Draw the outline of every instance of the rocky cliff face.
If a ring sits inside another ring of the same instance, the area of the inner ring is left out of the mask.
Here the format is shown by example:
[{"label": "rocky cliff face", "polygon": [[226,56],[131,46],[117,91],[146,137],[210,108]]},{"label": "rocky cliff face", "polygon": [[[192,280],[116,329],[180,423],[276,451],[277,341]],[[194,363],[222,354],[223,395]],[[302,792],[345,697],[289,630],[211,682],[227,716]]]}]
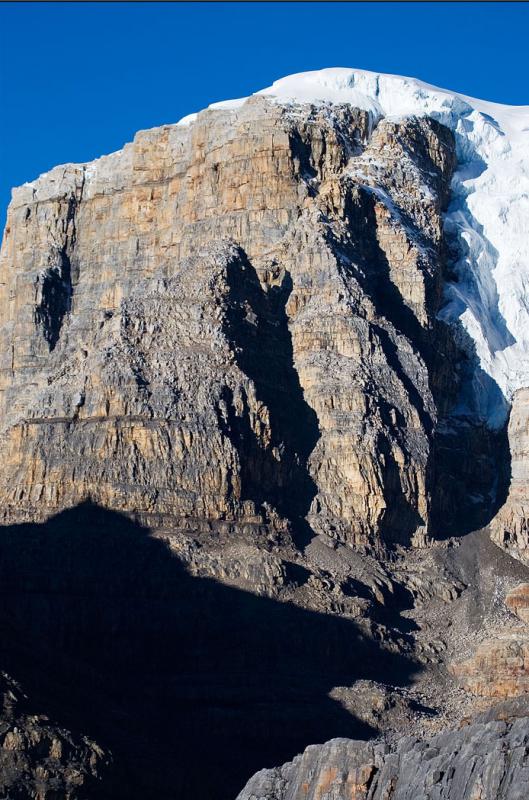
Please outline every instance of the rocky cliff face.
[{"label": "rocky cliff face", "polygon": [[[3,596],[0,624],[6,633],[5,669],[22,683],[36,709],[51,709],[52,723],[4,716],[4,760],[9,788],[52,799],[53,791],[95,797],[233,798],[254,770],[290,759],[311,743],[339,736],[398,739],[405,728],[430,736],[492,698],[520,697],[528,687],[527,634],[516,628],[498,599],[527,576],[523,566],[471,531],[488,523],[505,499],[513,461],[510,494],[492,529],[494,540],[521,561],[526,547],[526,395],[518,391],[507,430],[478,414],[484,379],[468,329],[445,318],[447,284],[457,282],[462,240],[446,225],[460,181],[461,131],[425,114],[389,118],[353,102],[277,104],[264,94],[232,108],[207,109],[190,122],[141,132],[121,151],[88,164],[62,166],[14,191],[0,257],[0,583]],[[402,746],[333,742],[252,781],[240,797],[391,797],[417,797],[431,785],[442,798],[482,796],[511,798],[525,766],[515,761],[490,774],[497,752],[518,744],[525,727],[476,727],[423,745],[408,739]],[[518,612],[523,593],[508,606]]]},{"label": "rocky cliff face", "polygon": [[[123,151],[88,165],[60,167],[14,193],[1,258],[1,455],[5,466],[0,489],[4,520],[39,519],[89,498],[109,508],[133,512],[153,527],[303,526],[355,545],[421,541],[429,529],[451,521],[454,489],[459,500],[468,495],[463,469],[444,468],[448,438],[439,422],[455,403],[458,350],[444,324],[437,321],[445,258],[442,224],[455,157],[452,133],[429,118],[380,122],[374,131],[369,113],[341,106],[292,111],[255,97],[236,112],[206,111],[190,126],[169,126],[140,134]],[[485,434],[471,445],[472,458],[482,462],[477,483],[485,495],[492,481]]]},{"label": "rocky cliff face", "polygon": [[521,389],[515,394],[511,411],[508,432],[511,466],[511,477],[509,491],[506,501],[493,521],[491,527],[493,540],[517,558],[527,563],[529,559],[529,389]]}]

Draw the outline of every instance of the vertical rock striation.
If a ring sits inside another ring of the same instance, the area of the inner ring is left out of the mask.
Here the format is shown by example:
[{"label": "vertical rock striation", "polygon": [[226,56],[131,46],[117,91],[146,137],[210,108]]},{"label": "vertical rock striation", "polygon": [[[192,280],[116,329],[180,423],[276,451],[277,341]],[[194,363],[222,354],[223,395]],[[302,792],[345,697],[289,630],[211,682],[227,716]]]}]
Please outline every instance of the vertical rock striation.
[{"label": "vertical rock striation", "polygon": [[432,796],[441,800],[523,800],[529,790],[529,765],[527,757],[529,731],[525,720],[519,719],[512,723],[496,722],[472,725],[457,731],[439,735],[428,741],[420,742],[405,736],[393,751],[384,745],[372,745],[356,741],[336,739],[319,746],[311,746],[291,762],[276,769],[263,770],[254,776],[238,796],[237,800],[316,800],[329,796],[336,800],[415,800]]}]

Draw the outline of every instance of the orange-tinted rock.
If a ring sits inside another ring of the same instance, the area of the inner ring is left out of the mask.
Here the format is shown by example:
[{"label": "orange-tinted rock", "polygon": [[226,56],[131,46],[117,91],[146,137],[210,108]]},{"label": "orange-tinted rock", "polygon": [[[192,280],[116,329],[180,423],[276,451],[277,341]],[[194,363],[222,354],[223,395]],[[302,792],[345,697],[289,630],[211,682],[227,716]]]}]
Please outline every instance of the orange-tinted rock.
[{"label": "orange-tinted rock", "polygon": [[432,391],[445,360],[426,364],[441,294],[444,251],[442,220],[454,159],[453,134],[431,119],[381,120],[374,131],[369,113],[348,107],[287,109],[255,96],[236,111],[205,111],[188,127],[174,125],[141,132],[123,150],[86,165],[65,165],[14,191],[0,261],[0,502],[4,521],[41,519],[90,497],[102,506],[135,514],[152,527],[213,528],[235,524],[281,526],[285,520],[307,519],[314,530],[352,544],[364,545],[382,540],[424,541],[430,519],[432,434],[438,413]]},{"label": "orange-tinted rock", "polygon": [[515,633],[505,633],[500,636],[483,641],[478,647],[474,655],[464,661],[451,665],[451,671],[458,679],[462,686],[477,696],[492,698],[505,698],[514,697],[529,692],[529,637]]},{"label": "orange-tinted rock", "polygon": [[506,606],[524,622],[529,623],[529,583],[521,583],[509,592],[506,597]]}]

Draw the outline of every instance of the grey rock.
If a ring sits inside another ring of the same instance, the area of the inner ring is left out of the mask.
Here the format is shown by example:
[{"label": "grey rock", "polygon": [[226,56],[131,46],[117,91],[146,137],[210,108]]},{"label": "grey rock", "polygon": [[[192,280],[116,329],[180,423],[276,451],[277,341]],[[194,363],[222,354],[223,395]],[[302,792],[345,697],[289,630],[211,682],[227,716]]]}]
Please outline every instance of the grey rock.
[{"label": "grey rock", "polygon": [[382,744],[373,744],[336,738],[324,744],[309,747],[291,762],[275,769],[263,770],[252,777],[236,800],[359,800],[463,800],[524,800],[529,794],[529,718],[520,718],[508,724],[500,721],[473,725],[439,735],[427,741],[418,741],[406,736],[393,750]]}]

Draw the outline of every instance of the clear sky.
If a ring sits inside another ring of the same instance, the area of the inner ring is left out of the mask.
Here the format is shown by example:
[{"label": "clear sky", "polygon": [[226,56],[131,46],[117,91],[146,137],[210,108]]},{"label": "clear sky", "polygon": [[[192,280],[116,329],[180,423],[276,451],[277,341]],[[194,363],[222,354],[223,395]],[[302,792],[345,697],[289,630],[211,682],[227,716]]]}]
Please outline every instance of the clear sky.
[{"label": "clear sky", "polygon": [[0,3],[0,225],[10,196],[10,187],[31,179],[58,163],[88,160],[120,148],[137,130],[170,122],[219,100],[246,95],[289,73],[334,66],[352,67],[415,76],[427,82],[486,99],[513,104],[529,104],[529,5],[505,2],[417,3],[266,3],[51,3]]}]

